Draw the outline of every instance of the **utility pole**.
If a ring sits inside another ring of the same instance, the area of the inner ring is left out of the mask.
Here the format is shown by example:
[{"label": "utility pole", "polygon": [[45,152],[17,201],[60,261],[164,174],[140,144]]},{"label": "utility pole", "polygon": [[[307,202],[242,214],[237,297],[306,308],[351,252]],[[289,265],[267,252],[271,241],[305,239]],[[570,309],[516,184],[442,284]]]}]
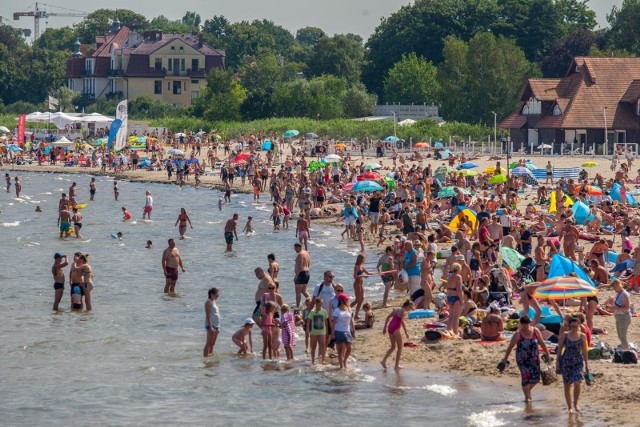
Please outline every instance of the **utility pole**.
[{"label": "utility pole", "polygon": [[604,138],[603,151],[603,155],[606,156],[608,152],[608,139],[607,118],[606,114],[607,110],[607,107],[605,106],[603,107],[604,125]]}]

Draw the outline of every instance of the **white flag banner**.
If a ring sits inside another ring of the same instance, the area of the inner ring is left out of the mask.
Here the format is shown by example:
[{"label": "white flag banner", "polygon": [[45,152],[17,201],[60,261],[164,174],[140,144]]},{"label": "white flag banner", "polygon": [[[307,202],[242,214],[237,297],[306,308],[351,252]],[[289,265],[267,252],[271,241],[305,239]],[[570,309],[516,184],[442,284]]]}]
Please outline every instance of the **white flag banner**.
[{"label": "white flag banner", "polygon": [[127,142],[128,132],[128,100],[123,100],[117,105],[116,112],[116,119],[120,119],[122,123],[120,127],[114,144],[116,151],[122,150],[125,146]]},{"label": "white flag banner", "polygon": [[59,100],[51,96],[48,96],[49,111],[50,110],[54,110],[59,104]]}]

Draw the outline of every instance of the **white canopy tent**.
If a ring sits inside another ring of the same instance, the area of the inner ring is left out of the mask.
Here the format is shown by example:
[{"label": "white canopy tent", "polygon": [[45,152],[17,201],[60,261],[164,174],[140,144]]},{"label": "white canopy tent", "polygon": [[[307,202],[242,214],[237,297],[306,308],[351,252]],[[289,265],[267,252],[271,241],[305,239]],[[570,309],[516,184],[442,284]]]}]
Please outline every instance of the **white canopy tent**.
[{"label": "white canopy tent", "polygon": [[34,112],[27,115],[25,120],[28,122],[38,122],[43,123],[50,122],[54,124],[57,128],[62,129],[71,124],[82,123],[108,124],[114,121],[114,119],[97,113],[86,114],[78,113],[65,113],[61,112],[49,113]]},{"label": "white canopy tent", "polygon": [[54,145],[52,146],[59,147],[68,147],[74,145],[75,145],[75,143],[69,140],[64,136],[63,136],[52,144]]}]

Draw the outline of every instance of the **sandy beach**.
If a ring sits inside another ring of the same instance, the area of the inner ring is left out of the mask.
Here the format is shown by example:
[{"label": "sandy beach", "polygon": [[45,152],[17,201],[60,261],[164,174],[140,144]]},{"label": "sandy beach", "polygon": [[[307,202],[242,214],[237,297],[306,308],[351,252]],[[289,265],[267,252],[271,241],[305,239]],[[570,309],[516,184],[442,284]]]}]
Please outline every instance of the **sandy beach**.
[{"label": "sandy beach", "polygon": [[[501,375],[495,367],[502,357],[507,346],[506,342],[483,346],[474,341],[460,340],[442,341],[435,344],[426,344],[419,342],[425,331],[423,325],[431,319],[407,320],[410,341],[417,343],[417,348],[405,348],[402,357],[403,367],[426,371],[453,372],[465,375],[485,377],[512,389],[515,396],[521,396],[519,373],[512,355],[511,366]],[[640,380],[640,372],[635,365],[610,364],[610,360],[590,361],[590,368],[595,377],[595,384],[589,387],[583,386],[583,395],[581,399],[585,419],[598,419],[607,425],[638,425],[631,407],[640,396],[637,385]],[[355,355],[360,361],[379,363],[388,347],[388,338],[381,333],[382,325],[391,308],[375,308],[376,322],[373,328],[359,333],[354,350]],[[511,157],[510,161],[516,161],[522,158],[531,159],[536,166],[543,168],[550,159],[555,167],[580,167],[585,161],[595,161],[599,165],[586,169],[591,179],[598,172],[607,179],[614,176],[610,168],[610,158],[586,156],[564,157],[540,156]],[[1,165],[0,169],[13,175],[19,172],[31,172],[99,175],[98,168],[51,166],[33,165]],[[166,173],[139,170],[119,173],[118,177],[126,180],[169,184]],[[599,339],[613,346],[618,344],[613,316],[594,316],[594,326],[606,329],[609,335],[594,336],[595,343]],[[212,172],[207,167],[207,175],[202,177],[202,187],[220,189],[222,185],[219,175]],[[382,164],[384,171],[392,169],[392,161],[389,157],[381,158],[353,156],[352,163],[375,161]],[[367,236],[367,248],[368,264],[375,263],[382,249],[376,248],[371,237]],[[544,388],[556,394],[559,408],[565,407],[561,380]],[[640,343],[640,331],[635,318],[629,330],[629,341]],[[484,157],[472,160],[479,165],[476,170],[480,172],[489,166],[495,165],[496,161]],[[333,216],[313,222],[342,227],[342,219]],[[435,169],[444,162],[427,159],[420,162],[407,162],[403,165],[410,168],[412,164],[425,166],[430,162]],[[528,192],[520,201],[522,211],[527,203],[534,201],[535,193]],[[238,182],[232,187],[235,192],[249,192],[251,188],[248,182],[244,187]],[[603,290],[600,294],[601,301],[614,294],[612,290]],[[404,298],[396,293],[393,303],[398,306]],[[639,295],[631,295],[632,303],[637,305],[640,301]],[[620,252],[621,244],[619,237],[615,243],[614,250]],[[636,178],[636,165],[630,169],[630,178]],[[352,283],[346,281],[345,286],[348,293],[352,293]],[[82,201],[88,189],[80,188],[79,193]],[[632,238],[634,246],[640,244],[637,236]],[[504,155],[500,163],[504,166],[508,163]],[[439,249],[447,248],[451,245],[439,244]],[[193,186],[193,176],[187,184]],[[634,184],[629,184],[630,189],[634,189]],[[544,386],[539,385],[536,390]]]}]

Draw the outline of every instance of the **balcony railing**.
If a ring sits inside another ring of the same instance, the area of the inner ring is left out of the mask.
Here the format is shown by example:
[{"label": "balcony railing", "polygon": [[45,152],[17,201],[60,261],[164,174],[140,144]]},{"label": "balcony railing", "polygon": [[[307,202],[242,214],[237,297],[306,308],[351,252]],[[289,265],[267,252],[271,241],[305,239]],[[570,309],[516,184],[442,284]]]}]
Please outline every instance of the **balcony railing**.
[{"label": "balcony railing", "polygon": [[205,70],[201,68],[199,69],[194,69],[196,70],[191,69],[187,69],[187,74],[188,76],[194,78],[192,77],[204,78],[205,76]]},{"label": "balcony railing", "polygon": [[82,71],[82,75],[85,76],[92,76],[94,74],[94,70],[90,69],[85,69]]},{"label": "balcony railing", "polygon": [[87,101],[91,101],[95,100],[95,93],[83,92],[80,94],[82,99]]},{"label": "balcony railing", "polygon": [[114,69],[116,70],[111,69],[107,71],[107,75],[111,77],[117,77],[124,76],[124,71],[120,69]]}]

